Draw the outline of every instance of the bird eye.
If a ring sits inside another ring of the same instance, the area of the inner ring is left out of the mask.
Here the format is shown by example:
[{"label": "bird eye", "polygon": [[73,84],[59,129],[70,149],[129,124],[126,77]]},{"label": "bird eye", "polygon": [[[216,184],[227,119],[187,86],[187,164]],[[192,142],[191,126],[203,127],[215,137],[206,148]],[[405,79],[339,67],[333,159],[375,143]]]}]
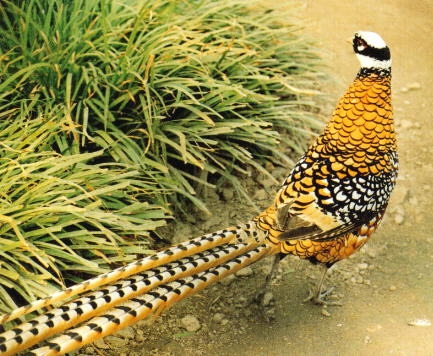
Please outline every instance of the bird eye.
[{"label": "bird eye", "polygon": [[356,42],[355,43],[357,51],[360,52],[364,51],[365,49],[369,47],[366,41],[361,38],[356,38]]}]

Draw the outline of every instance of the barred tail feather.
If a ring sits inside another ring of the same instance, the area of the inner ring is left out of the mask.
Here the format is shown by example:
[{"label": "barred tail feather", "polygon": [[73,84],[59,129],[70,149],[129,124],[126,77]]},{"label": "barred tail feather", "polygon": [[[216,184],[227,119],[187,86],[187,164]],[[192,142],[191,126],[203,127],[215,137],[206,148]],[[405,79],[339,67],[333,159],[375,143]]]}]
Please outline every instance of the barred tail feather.
[{"label": "barred tail feather", "polygon": [[[69,302],[46,313],[5,332],[0,335],[0,353],[7,355],[22,351],[36,344],[41,341],[103,313],[107,310],[145,293],[149,293],[160,285],[166,285],[170,282],[200,273],[225,263],[247,253],[260,245],[257,238],[246,239],[247,235],[252,234],[252,230],[241,230],[237,229],[235,234],[233,230],[222,230],[214,234],[205,235],[207,240],[216,240],[223,235],[223,242],[230,238],[230,242],[239,241],[247,241],[221,245],[181,258],[177,255],[174,261],[150,269],[108,285]],[[203,245],[199,243],[202,239],[196,239],[188,242],[188,244],[198,244],[201,250]],[[167,254],[167,250],[160,253]]]},{"label": "barred tail feather", "polygon": [[136,322],[152,315],[156,316],[176,302],[200,290],[232,273],[273,253],[272,248],[266,245],[260,245],[249,251],[222,264],[191,276],[179,279],[159,286],[147,293],[130,299],[126,302],[111,309],[103,315],[95,317],[79,327],[68,331],[62,335],[48,342],[48,345],[33,350],[28,353],[31,355],[58,355],[70,352],[91,342],[99,338],[111,334]]},{"label": "barred tail feather", "polygon": [[[116,281],[141,272],[173,261],[223,244],[230,243],[244,227],[244,225],[225,229],[190,240],[186,241],[155,254],[144,258],[129,264],[70,287],[62,291],[57,292],[45,298],[37,300],[25,306],[16,309],[12,312],[0,315],[0,325],[13,320],[24,316],[34,311],[54,304],[57,302],[63,302],[67,299]],[[249,226],[248,222],[245,226]]]}]

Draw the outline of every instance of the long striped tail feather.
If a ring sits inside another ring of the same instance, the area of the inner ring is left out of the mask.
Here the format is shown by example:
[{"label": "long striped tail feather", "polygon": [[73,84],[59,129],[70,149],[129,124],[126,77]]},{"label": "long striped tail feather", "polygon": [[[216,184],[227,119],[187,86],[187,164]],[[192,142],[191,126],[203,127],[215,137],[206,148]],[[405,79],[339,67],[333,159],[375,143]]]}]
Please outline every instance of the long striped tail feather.
[{"label": "long striped tail feather", "polygon": [[[215,268],[246,254],[260,246],[260,239],[254,234],[254,238],[247,238],[253,231],[239,228],[235,230],[223,230],[203,237],[207,240],[211,240],[213,247],[203,251],[202,239],[194,239],[192,244],[199,246],[199,252],[179,259],[179,252],[173,261],[155,267],[104,286],[97,290],[76,298],[61,306],[5,332],[0,335],[0,352],[5,355],[10,355],[19,352],[85,321],[101,314],[141,295],[152,294],[155,289],[193,275],[197,275]],[[185,248],[178,245],[175,249],[185,255]],[[222,246],[214,241],[219,239],[225,242]],[[160,313],[153,309],[151,313],[156,315]],[[167,255],[167,250],[159,254]],[[173,296],[169,306],[175,301]],[[226,274],[235,273],[234,269]],[[182,299],[187,295],[182,294]],[[129,271],[133,270],[127,266]],[[191,241],[186,244],[191,245]]]},{"label": "long striped tail feather", "polygon": [[273,253],[273,249],[267,245],[261,245],[224,263],[202,272],[163,284],[147,293],[135,297],[111,309],[104,314],[91,319],[82,325],[67,332],[49,341],[47,345],[29,351],[29,355],[58,355],[70,352],[99,338],[109,335],[138,321],[151,316],[157,316],[164,310],[184,298],[203,289],[209,285]]},{"label": "long striped tail feather", "polygon": [[[205,250],[221,245],[232,242],[243,226],[238,226],[221,230],[214,233],[207,234],[197,238],[183,242],[153,255],[146,257],[122,267],[113,270],[70,287],[64,290],[56,292],[45,298],[39,299],[25,306],[16,309],[9,313],[0,315],[0,325],[4,325],[5,323],[24,316],[35,311],[66,300],[75,296],[127,277],[141,272]],[[249,226],[248,222],[245,226]]]}]

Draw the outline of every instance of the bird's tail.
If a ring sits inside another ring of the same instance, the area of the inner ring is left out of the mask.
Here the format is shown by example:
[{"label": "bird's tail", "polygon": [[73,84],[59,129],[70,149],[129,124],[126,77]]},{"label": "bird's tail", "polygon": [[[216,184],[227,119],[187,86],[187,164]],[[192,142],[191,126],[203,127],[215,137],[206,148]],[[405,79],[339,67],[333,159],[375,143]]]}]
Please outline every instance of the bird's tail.
[{"label": "bird's tail", "polygon": [[[152,315],[157,315],[174,303],[204,288],[210,284],[268,255],[279,252],[276,247],[266,244],[265,232],[257,228],[253,221],[243,225],[218,231],[180,244],[131,264],[70,288],[4,316],[0,320],[10,320],[35,310],[69,298],[70,301],[12,329],[0,334],[0,354],[11,355],[27,349],[40,342],[67,330],[64,334],[48,341],[46,346],[35,349],[27,354],[44,355],[56,355],[72,351],[99,338],[113,333],[137,321]],[[76,298],[70,300],[71,295]]]}]

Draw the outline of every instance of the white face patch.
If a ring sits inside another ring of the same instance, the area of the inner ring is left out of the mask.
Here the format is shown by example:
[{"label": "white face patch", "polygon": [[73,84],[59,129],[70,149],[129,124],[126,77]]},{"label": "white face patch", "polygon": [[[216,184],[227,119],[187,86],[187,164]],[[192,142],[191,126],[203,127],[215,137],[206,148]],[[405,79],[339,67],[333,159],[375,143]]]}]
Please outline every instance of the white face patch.
[{"label": "white face patch", "polygon": [[[371,47],[373,47],[379,49],[387,47],[387,46],[385,42],[381,37],[381,36],[376,33],[367,31],[359,31],[358,30],[357,35],[361,38]],[[365,49],[365,47],[361,49],[359,50]]]}]

